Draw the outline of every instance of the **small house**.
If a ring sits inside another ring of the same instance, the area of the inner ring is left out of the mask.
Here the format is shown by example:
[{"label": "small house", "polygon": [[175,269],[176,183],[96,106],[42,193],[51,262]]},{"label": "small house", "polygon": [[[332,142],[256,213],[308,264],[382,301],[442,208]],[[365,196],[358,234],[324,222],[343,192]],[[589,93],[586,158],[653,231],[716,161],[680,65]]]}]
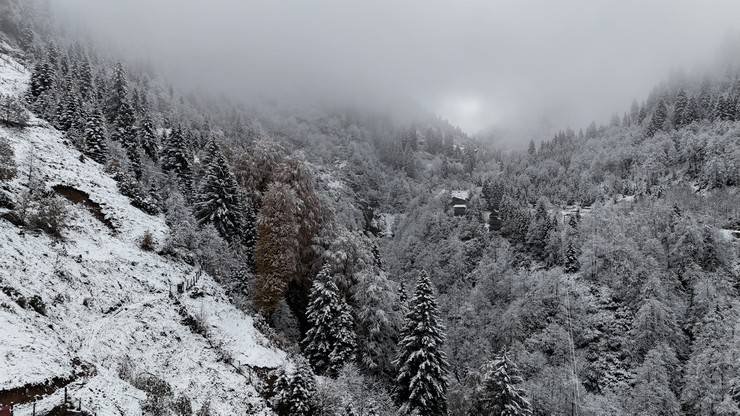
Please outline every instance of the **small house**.
[{"label": "small house", "polygon": [[466,214],[467,208],[468,203],[470,198],[470,192],[466,190],[454,190],[450,192],[451,202],[453,210],[453,214],[456,216],[462,216]]}]

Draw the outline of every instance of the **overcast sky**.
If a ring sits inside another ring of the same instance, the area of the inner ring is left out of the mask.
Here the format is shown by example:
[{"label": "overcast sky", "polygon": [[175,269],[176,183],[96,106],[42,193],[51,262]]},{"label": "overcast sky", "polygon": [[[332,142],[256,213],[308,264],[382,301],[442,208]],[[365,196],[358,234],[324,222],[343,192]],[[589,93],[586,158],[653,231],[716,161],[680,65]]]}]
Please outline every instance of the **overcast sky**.
[{"label": "overcast sky", "polygon": [[489,127],[532,123],[545,118],[555,125],[580,127],[591,120],[606,121],[614,111],[624,111],[633,98],[643,99],[652,87],[680,67],[688,70],[713,58],[722,41],[740,29],[740,1],[736,0],[387,0],[196,0],[51,0],[61,12],[82,18],[104,44],[119,46],[138,58],[152,59],[179,82],[252,99],[274,98],[302,102],[413,100],[472,132]]}]

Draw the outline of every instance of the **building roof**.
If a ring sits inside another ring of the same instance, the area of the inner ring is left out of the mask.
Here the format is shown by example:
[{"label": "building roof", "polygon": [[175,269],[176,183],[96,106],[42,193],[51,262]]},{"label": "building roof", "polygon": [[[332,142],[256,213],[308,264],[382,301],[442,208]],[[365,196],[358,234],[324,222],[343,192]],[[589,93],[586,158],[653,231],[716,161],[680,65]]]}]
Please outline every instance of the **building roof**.
[{"label": "building roof", "polygon": [[464,200],[468,200],[470,197],[470,192],[467,190],[454,190],[450,192],[451,197],[454,198]]}]

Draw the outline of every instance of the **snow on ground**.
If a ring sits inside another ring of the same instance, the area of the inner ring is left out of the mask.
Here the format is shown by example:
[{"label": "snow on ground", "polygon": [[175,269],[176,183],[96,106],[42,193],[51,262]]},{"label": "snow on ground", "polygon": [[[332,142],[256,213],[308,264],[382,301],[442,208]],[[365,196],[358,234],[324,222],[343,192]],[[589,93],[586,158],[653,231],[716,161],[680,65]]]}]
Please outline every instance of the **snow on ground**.
[{"label": "snow on ground", "polygon": [[[0,94],[9,95],[18,95],[26,89],[30,75],[29,71],[15,59],[6,54],[0,54]],[[0,51],[13,49],[4,42],[0,42]]]},{"label": "snow on ground", "polygon": [[727,242],[732,242],[735,240],[740,239],[740,230],[726,229],[720,229],[719,232],[722,239]]},{"label": "snow on ground", "polygon": [[[26,298],[39,295],[46,307],[45,316],[29,308],[22,308],[10,295],[0,292],[0,391],[59,377],[78,377],[68,387],[71,396],[82,399],[83,407],[100,415],[141,415],[140,404],[147,395],[119,377],[120,364],[130,360],[138,372],[151,373],[169,382],[177,396],[184,394],[191,399],[194,409],[209,399],[214,414],[272,414],[255,389],[253,368],[271,368],[281,365],[286,359],[285,353],[270,346],[269,341],[255,329],[252,318],[232,305],[221,287],[208,275],[202,274],[197,283],[204,295],[196,300],[183,293],[180,300],[169,295],[171,287],[194,276],[196,271],[191,267],[140,249],[136,241],[149,229],[159,242],[166,238],[167,228],[161,217],[150,216],[131,206],[129,200],[118,192],[116,184],[97,163],[80,157],[80,153],[65,143],[61,134],[41,120],[33,119],[33,127],[22,130],[0,128],[0,135],[9,138],[22,171],[29,160],[50,187],[61,183],[88,193],[119,230],[115,234],[83,206],[69,203],[70,220],[62,241],[56,241],[45,235],[26,232],[0,218],[0,287],[12,288]],[[226,362],[211,340],[193,331],[183,320],[183,310],[192,314],[201,307],[213,334],[239,367]],[[28,74],[12,65],[0,63],[0,84],[15,93],[20,91],[14,80],[28,81]],[[37,410],[52,407],[61,401],[61,390],[39,401]],[[16,178],[9,187],[16,194],[23,189],[22,178]],[[31,414],[31,405],[16,406],[17,415]],[[79,363],[89,364],[94,370],[80,375]]]},{"label": "snow on ground", "polygon": [[65,144],[61,133],[42,124],[22,130],[0,128],[0,134],[8,138],[14,148],[20,171],[25,173],[31,165],[50,188],[56,185],[70,186],[90,195],[90,199],[101,205],[102,212],[116,227],[121,237],[128,241],[134,241],[142,237],[147,230],[153,231],[155,238],[163,239],[166,228],[161,218],[146,215],[140,210],[131,206],[128,198],[120,194],[115,181],[104,173],[101,165],[87,158],[81,158],[81,153],[67,144]]}]

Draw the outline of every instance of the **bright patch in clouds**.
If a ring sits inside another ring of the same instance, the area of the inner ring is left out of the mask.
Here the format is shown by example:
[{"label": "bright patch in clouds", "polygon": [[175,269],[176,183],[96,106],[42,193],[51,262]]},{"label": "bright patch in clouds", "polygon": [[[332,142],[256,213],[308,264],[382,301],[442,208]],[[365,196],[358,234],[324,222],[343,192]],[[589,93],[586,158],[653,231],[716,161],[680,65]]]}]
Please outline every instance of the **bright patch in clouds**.
[{"label": "bright patch in clouds", "polygon": [[459,127],[469,134],[476,133],[489,125],[491,121],[490,114],[486,114],[484,102],[481,99],[474,96],[459,96],[457,97],[451,97],[441,100],[436,111],[441,117],[446,119],[451,123]]}]

